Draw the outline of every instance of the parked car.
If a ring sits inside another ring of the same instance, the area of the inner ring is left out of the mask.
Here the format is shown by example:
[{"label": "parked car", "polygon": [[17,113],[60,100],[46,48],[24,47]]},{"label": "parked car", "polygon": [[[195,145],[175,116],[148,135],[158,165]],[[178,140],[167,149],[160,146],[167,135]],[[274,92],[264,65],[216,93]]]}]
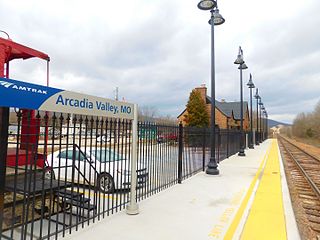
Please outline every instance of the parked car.
[{"label": "parked car", "polygon": [[165,134],[161,134],[157,136],[157,141],[158,143],[171,142],[177,142],[178,140],[178,136],[174,133],[163,133]]},{"label": "parked car", "polygon": [[103,136],[98,136],[96,139],[97,142],[110,142],[111,140],[110,136],[106,135],[101,135]]},{"label": "parked car", "polygon": [[[56,139],[60,138],[60,131],[61,130],[57,129],[53,130],[51,127],[48,131],[48,135],[50,139]],[[61,137],[62,138],[63,138],[63,134]]]},{"label": "parked car", "polygon": [[[55,179],[60,175],[60,180],[64,180],[70,182],[77,182],[83,184],[88,184],[97,187],[102,193],[112,193],[116,189],[126,189],[130,188],[131,182],[131,173],[128,162],[124,156],[107,148],[94,148],[85,150],[77,147],[78,148],[70,148],[57,151],[52,154],[47,156],[47,163],[49,168],[54,174]],[[137,165],[137,188],[143,187],[146,183],[148,178],[148,171],[144,164]]]},{"label": "parked car", "polygon": [[97,142],[109,142],[113,139],[115,139],[115,137],[113,133],[111,133],[111,136],[109,132],[105,133],[107,134],[101,135],[97,135],[97,139],[96,137]]}]

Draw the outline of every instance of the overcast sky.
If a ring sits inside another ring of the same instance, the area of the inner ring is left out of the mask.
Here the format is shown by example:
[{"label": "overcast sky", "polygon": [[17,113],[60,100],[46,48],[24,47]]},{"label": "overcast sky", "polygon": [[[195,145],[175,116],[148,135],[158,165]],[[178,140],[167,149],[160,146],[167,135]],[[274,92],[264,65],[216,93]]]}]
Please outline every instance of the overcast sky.
[{"label": "overcast sky", "polygon": [[[50,86],[108,98],[114,98],[114,90],[118,86],[120,99],[146,106],[154,106],[160,115],[169,115],[176,117],[185,107],[191,90],[205,83],[210,90],[210,27],[208,23],[210,12],[197,9],[198,0],[106,0],[102,1],[62,0],[49,1],[37,0],[1,0],[0,5],[0,29],[8,32],[12,40],[44,52],[50,56]],[[320,33],[319,0],[271,0],[267,1],[247,0],[219,0],[220,12],[226,20],[225,24],[215,27],[216,77],[216,94],[217,100],[225,99],[229,101],[240,100],[239,71],[233,63],[237,55],[239,45],[243,48],[245,60],[249,68],[243,72],[244,85],[248,80],[250,72],[253,76],[253,80],[258,89],[271,119],[291,123],[297,113],[311,111],[320,99]],[[10,78],[45,85],[46,81],[46,63],[37,59],[24,61],[15,59],[10,66]],[[248,99],[249,93],[246,84],[244,90],[245,101]]]}]

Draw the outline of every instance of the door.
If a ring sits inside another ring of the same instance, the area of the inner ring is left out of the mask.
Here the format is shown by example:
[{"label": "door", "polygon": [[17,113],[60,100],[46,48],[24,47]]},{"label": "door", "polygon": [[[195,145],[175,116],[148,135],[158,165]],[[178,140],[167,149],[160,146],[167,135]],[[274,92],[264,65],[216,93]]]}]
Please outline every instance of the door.
[{"label": "door", "polygon": [[72,182],[77,183],[85,183],[85,162],[86,158],[85,156],[81,151],[73,149],[65,149],[67,150],[63,150],[55,156],[54,161],[54,170],[56,178],[57,179],[64,181]]}]

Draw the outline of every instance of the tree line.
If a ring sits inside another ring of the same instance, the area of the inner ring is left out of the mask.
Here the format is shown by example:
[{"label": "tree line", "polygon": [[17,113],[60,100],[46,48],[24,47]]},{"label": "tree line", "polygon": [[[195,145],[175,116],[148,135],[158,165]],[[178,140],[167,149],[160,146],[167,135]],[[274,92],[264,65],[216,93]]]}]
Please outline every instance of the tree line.
[{"label": "tree line", "polygon": [[309,113],[299,113],[296,117],[293,122],[292,129],[292,134],[297,137],[306,138],[319,138],[320,136],[320,100],[316,105],[313,111]]}]

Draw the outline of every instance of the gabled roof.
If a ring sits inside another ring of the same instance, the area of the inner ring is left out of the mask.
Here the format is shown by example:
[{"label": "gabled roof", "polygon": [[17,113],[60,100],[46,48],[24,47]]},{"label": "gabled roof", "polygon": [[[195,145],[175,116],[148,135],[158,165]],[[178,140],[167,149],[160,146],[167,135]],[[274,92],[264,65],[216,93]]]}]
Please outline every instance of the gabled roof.
[{"label": "gabled roof", "polygon": [[[220,102],[216,100],[215,99],[215,104],[216,108],[222,112],[226,117],[233,118],[236,120],[240,120],[241,118],[241,112],[240,105],[241,107],[241,102]],[[248,109],[248,102],[244,100],[243,105],[244,113],[243,118],[245,119],[246,110]],[[211,97],[207,96],[206,97],[206,104],[211,104]],[[186,109],[184,109],[179,115],[177,118],[178,118],[185,113]]]},{"label": "gabled roof", "polygon": [[[232,117],[232,112],[234,116],[234,119],[239,120],[241,119],[241,112],[240,105],[241,107],[241,102],[220,102],[216,100],[215,99],[215,104],[218,109],[225,115],[228,117]],[[245,100],[243,103],[244,115],[245,113],[245,112],[248,107],[248,104]],[[207,104],[210,104],[211,102],[211,97],[207,96]],[[245,118],[245,115],[244,116]]]},{"label": "gabled roof", "polygon": [[178,115],[177,119],[178,118],[186,112],[186,108]]}]

